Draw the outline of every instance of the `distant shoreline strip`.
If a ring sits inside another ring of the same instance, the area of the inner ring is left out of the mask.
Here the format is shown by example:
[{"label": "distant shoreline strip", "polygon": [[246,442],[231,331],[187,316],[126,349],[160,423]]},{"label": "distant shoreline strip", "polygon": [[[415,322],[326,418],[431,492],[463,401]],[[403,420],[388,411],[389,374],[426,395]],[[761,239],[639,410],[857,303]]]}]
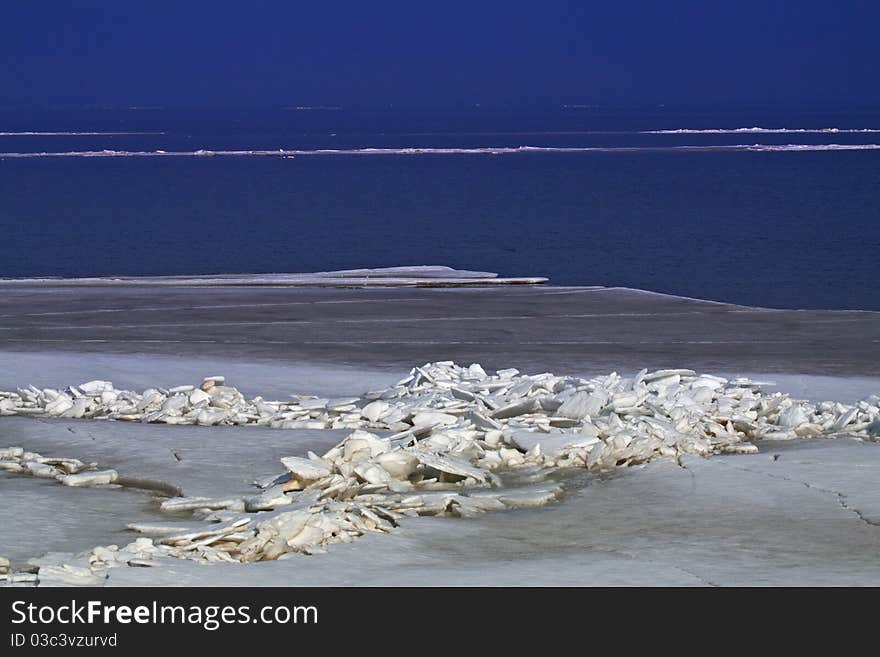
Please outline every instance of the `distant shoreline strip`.
[{"label": "distant shoreline strip", "polygon": [[880,150],[880,144],[740,144],[736,145],[689,145],[658,147],[651,146],[615,147],[560,147],[538,146],[451,148],[368,148],[334,149],[222,150],[168,151],[135,151],[113,150],[45,152],[10,152],[0,153],[0,159],[50,158],[159,157],[209,157],[213,156],[232,157],[281,157],[345,155],[354,156],[379,155],[500,155],[536,153],[591,153],[680,152],[806,152],[829,151],[857,151]]}]

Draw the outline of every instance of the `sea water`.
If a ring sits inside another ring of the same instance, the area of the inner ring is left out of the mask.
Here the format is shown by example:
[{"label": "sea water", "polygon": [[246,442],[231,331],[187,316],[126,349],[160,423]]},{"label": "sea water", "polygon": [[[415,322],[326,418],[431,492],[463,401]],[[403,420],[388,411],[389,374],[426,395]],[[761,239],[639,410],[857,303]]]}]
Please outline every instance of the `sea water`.
[{"label": "sea water", "polygon": [[517,275],[548,276],[553,284],[621,286],[768,307],[880,309],[877,268],[880,233],[880,112],[816,112],[748,109],[720,111],[625,110],[567,107],[525,112],[476,108],[466,111],[353,110],[340,108],[215,111],[140,109],[0,112],[0,277],[298,272],[433,263]]}]

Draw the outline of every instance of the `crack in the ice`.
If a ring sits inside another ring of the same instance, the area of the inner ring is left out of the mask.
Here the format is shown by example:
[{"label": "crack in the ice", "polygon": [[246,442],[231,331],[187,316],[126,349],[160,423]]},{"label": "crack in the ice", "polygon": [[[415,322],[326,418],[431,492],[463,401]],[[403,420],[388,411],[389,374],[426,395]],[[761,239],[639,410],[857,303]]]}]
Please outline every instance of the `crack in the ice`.
[{"label": "crack in the ice", "polygon": [[836,497],[836,501],[841,508],[853,514],[862,522],[872,527],[880,527],[880,523],[865,517],[863,513],[856,508],[851,506],[847,502],[847,495],[838,491],[817,486],[807,482],[796,479],[783,475],[741,467],[722,460],[716,460],[716,462],[734,469],[755,474],[764,475],[771,478],[801,485],[807,488],[828,494]]},{"label": "crack in the ice", "polygon": [[721,584],[712,581],[694,572],[684,568],[680,566],[672,565],[671,567],[675,569],[691,576],[697,579],[706,586],[711,587],[721,587]]},{"label": "crack in the ice", "polygon": [[690,476],[691,486],[690,490],[688,494],[689,496],[694,494],[696,490],[696,477],[693,471],[690,470],[684,463],[681,456],[679,456],[674,459],[674,461],[678,467],[686,471]]},{"label": "crack in the ice", "polygon": [[721,585],[706,578],[692,571],[677,565],[644,558],[638,555],[614,548],[590,546],[592,550],[623,556],[636,561],[641,561],[645,563],[668,567],[678,571],[695,579],[705,586],[712,587],[720,587]]}]

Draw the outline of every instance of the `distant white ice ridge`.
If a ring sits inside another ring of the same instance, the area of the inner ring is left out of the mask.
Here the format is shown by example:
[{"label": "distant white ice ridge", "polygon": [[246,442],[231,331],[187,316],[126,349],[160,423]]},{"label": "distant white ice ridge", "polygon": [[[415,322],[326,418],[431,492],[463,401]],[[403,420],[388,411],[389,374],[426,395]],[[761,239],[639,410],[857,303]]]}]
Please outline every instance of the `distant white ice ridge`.
[{"label": "distant white ice ridge", "polygon": [[303,156],[331,156],[336,155],[359,156],[381,155],[390,156],[447,155],[506,155],[536,153],[585,153],[590,152],[613,153],[642,152],[732,152],[743,151],[792,152],[880,150],[880,144],[757,144],[718,145],[704,145],[601,147],[561,147],[539,146],[460,147],[444,148],[426,147],[392,148],[309,149],[243,150],[212,150],[202,149],[190,151],[132,151],[107,149],[94,151],[24,152],[0,152],[0,158],[31,158],[68,157],[72,158],[117,157],[205,157],[216,156],[241,157],[270,156],[288,158]]},{"label": "distant white ice ridge", "polygon": [[804,134],[827,134],[850,133],[879,133],[880,129],[867,128],[855,129],[838,128],[834,127],[828,128],[767,128],[754,126],[731,129],[716,128],[712,129],[693,129],[689,128],[658,130],[641,131],[640,134],[740,134],[744,133],[777,134],[799,133]]},{"label": "distant white ice ridge", "polygon": [[162,132],[146,132],[114,131],[8,131],[6,132],[0,132],[0,136],[95,136],[107,136],[130,135],[162,135],[166,133]]}]

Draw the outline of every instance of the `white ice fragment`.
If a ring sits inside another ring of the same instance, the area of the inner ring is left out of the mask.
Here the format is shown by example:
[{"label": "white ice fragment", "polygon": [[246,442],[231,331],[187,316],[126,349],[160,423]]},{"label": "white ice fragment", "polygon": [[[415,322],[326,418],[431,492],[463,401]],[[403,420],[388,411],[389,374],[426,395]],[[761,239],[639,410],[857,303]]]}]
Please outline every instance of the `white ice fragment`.
[{"label": "white ice fragment", "polygon": [[510,508],[535,508],[547,505],[559,499],[562,493],[562,489],[556,485],[552,487],[542,487],[517,490],[516,489],[502,493],[498,496],[500,501]]},{"label": "white ice fragment", "polygon": [[197,424],[204,426],[212,426],[218,424],[227,418],[227,411],[220,409],[211,409],[205,408],[200,411],[196,419]]},{"label": "white ice fragment", "polygon": [[174,534],[180,532],[182,528],[180,525],[169,524],[168,525],[143,523],[130,523],[125,526],[130,531],[158,536]]},{"label": "white ice fragment", "polygon": [[315,481],[324,477],[330,474],[330,470],[326,467],[310,459],[299,457],[282,457],[281,461],[285,468],[295,476],[299,480],[303,482]]},{"label": "white ice fragment", "polygon": [[486,482],[492,479],[491,473],[475,467],[466,461],[453,457],[426,452],[417,452],[416,456],[421,463],[441,472],[463,477],[470,477],[479,482]]},{"label": "white ice fragment", "polygon": [[391,479],[391,475],[380,465],[372,462],[366,461],[354,467],[354,473],[364,481],[371,484],[380,484],[385,485],[389,483]]},{"label": "white ice fragment", "polygon": [[413,426],[420,427],[442,426],[455,424],[458,420],[456,416],[445,413],[432,411],[425,411],[414,414],[413,422]]},{"label": "white ice fragment", "polygon": [[390,448],[390,441],[386,439],[384,440],[373,434],[365,431],[357,430],[348,436],[342,444],[342,455],[345,461],[354,463],[374,457],[389,450]]},{"label": "white ice fragment", "polygon": [[567,432],[544,433],[525,430],[512,432],[508,440],[511,444],[528,453],[538,447],[542,454],[557,455],[567,448],[590,448],[600,441],[596,436]]},{"label": "white ice fragment", "polygon": [[33,476],[44,478],[53,478],[57,476],[58,472],[55,468],[42,462],[32,461],[25,461],[23,464],[24,468]]},{"label": "white ice fragment", "polygon": [[809,422],[809,418],[803,408],[798,404],[792,404],[790,407],[780,413],[777,419],[777,424],[782,427],[795,428]]},{"label": "white ice fragment", "polygon": [[167,412],[179,412],[186,408],[189,402],[187,396],[182,394],[176,394],[168,398],[165,401],[162,405],[161,410]]},{"label": "white ice fragment", "polygon": [[63,485],[77,487],[107,485],[117,481],[118,475],[116,470],[109,469],[102,471],[86,472],[75,474],[64,475],[58,478]]},{"label": "white ice fragment", "polygon": [[710,390],[716,390],[723,387],[728,382],[724,378],[703,374],[690,383],[692,389],[703,388],[707,388]]},{"label": "white ice fragment", "polygon": [[376,400],[366,405],[361,411],[361,416],[369,421],[374,423],[379,421],[385,413],[389,410],[390,406],[387,402],[380,400]]},{"label": "white ice fragment", "polygon": [[225,498],[221,499],[204,497],[176,497],[163,501],[160,505],[160,510],[168,512],[178,512],[191,511],[197,509],[219,509],[234,508],[241,505],[241,498]]},{"label": "white ice fragment", "polygon": [[94,380],[79,385],[78,388],[84,393],[88,395],[98,395],[104,392],[109,392],[113,390],[113,386],[112,382],[99,380]]},{"label": "white ice fragment", "polygon": [[593,392],[581,391],[570,397],[556,411],[558,415],[575,419],[581,419],[588,416],[592,417],[600,413],[608,402],[608,395],[603,389],[598,389]]},{"label": "white ice fragment", "polygon": [[398,449],[375,456],[375,462],[381,466],[386,472],[396,479],[403,480],[407,479],[415,470],[419,460],[410,452],[402,449]]},{"label": "white ice fragment", "polygon": [[50,402],[46,405],[45,410],[47,414],[55,416],[61,415],[73,407],[73,400],[64,393],[58,395]]},{"label": "white ice fragment", "polygon": [[854,420],[858,413],[858,407],[854,406],[845,412],[835,421],[833,426],[834,430],[838,431],[842,430]]},{"label": "white ice fragment", "polygon": [[687,377],[692,377],[697,373],[693,370],[687,369],[666,369],[664,370],[659,370],[645,374],[642,378],[642,381],[646,383],[656,380],[672,376]]},{"label": "white ice fragment", "polygon": [[540,407],[538,400],[534,398],[526,398],[496,409],[491,413],[491,417],[495,419],[508,419],[537,411]]},{"label": "white ice fragment", "polygon": [[206,403],[210,401],[211,397],[208,393],[200,389],[196,389],[191,392],[189,396],[189,400],[190,404],[195,405],[202,403]]},{"label": "white ice fragment", "polygon": [[285,492],[283,485],[277,485],[266,489],[262,494],[245,499],[245,510],[252,512],[256,511],[267,510],[291,504],[292,500]]}]

